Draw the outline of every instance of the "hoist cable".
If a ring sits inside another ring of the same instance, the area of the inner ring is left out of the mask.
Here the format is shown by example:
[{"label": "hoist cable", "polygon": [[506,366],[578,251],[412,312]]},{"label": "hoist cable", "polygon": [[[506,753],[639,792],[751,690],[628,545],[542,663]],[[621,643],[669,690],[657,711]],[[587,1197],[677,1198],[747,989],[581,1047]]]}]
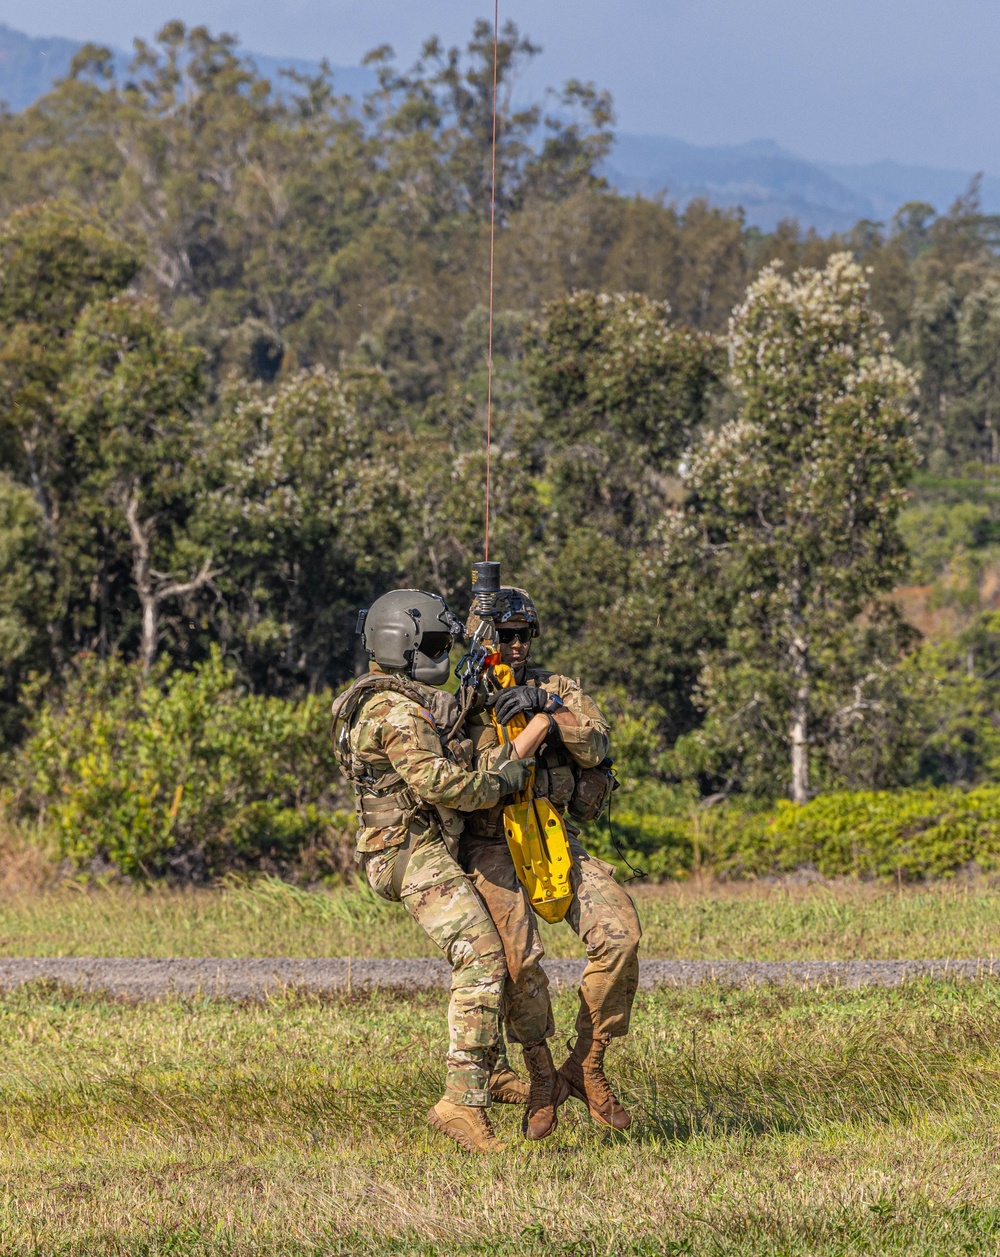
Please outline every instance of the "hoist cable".
[{"label": "hoist cable", "polygon": [[488,379],[487,402],[485,509],[485,536],[484,559],[489,560],[491,486],[491,431],[492,409],[494,290],[496,199],[497,106],[498,94],[498,30],[499,0],[495,0],[492,133],[491,168],[490,268],[489,287]]}]

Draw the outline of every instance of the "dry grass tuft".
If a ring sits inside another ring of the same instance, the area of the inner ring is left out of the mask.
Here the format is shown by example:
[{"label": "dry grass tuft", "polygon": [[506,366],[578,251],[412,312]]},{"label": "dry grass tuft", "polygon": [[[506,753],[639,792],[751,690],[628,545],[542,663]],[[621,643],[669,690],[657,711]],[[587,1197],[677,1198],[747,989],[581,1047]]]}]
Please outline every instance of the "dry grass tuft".
[{"label": "dry grass tuft", "polygon": [[60,879],[60,870],[58,862],[37,844],[28,841],[23,831],[4,812],[0,811],[0,893],[9,894],[37,893],[47,891],[56,885]]}]

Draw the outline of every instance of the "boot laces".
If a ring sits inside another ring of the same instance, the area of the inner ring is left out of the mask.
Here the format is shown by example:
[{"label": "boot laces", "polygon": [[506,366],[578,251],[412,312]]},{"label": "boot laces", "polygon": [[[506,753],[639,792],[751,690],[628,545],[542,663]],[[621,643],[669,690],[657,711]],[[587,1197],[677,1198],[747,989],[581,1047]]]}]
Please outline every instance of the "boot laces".
[{"label": "boot laces", "polygon": [[541,1051],[525,1052],[525,1061],[529,1076],[529,1098],[528,1103],[531,1108],[541,1107],[549,1103],[551,1099],[552,1078]]},{"label": "boot laces", "polygon": [[486,1139],[495,1139],[496,1137],[494,1129],[490,1121],[485,1108],[481,1107],[470,1107],[468,1110],[468,1118],[474,1126],[478,1128],[479,1133]]},{"label": "boot laces", "polygon": [[606,1045],[595,1041],[591,1050],[583,1064],[587,1083],[587,1090],[595,1092],[600,1104],[614,1102],[616,1098],[610,1084],[603,1071],[603,1061]]}]

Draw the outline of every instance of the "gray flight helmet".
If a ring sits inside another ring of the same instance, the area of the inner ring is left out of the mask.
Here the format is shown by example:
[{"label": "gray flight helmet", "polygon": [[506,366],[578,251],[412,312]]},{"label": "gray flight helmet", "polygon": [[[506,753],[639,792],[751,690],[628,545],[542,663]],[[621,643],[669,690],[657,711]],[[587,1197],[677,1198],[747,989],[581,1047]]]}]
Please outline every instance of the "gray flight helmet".
[{"label": "gray flight helmet", "polygon": [[456,637],[464,637],[464,627],[439,595],[420,590],[392,590],[378,598],[362,617],[359,627],[367,654],[383,669],[402,673],[423,684],[441,686],[447,681],[450,670],[450,651]]}]

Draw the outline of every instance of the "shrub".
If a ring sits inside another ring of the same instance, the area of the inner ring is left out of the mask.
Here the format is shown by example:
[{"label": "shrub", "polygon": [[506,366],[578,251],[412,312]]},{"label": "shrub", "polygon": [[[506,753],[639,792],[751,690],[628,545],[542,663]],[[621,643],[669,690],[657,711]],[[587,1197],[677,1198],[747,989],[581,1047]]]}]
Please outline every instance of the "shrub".
[{"label": "shrub", "polygon": [[761,860],[778,869],[788,869],[809,862],[826,876],[850,874],[873,877],[900,876],[911,879],[949,875],[972,863],[985,871],[1000,866],[1000,788],[991,786],[965,791],[956,788],[916,789],[893,792],[834,793],[816,798],[801,809],[781,801],[764,829]]},{"label": "shrub", "polygon": [[196,670],[145,679],[135,666],[83,656],[62,695],[40,707],[13,765],[12,804],[16,815],[32,820],[63,857],[82,867],[109,862],[125,874],[207,876],[234,867],[275,867],[306,859],[318,867],[342,866],[346,834],[352,822],[337,791],[342,788],[329,737],[329,695],[311,696],[298,703],[246,694],[216,649]]},{"label": "shrub", "polygon": [[656,878],[684,878],[698,861],[690,815],[696,806],[692,792],[648,780],[631,781],[619,771],[622,787],[612,795],[610,825],[607,815],[585,826],[584,842],[591,853],[626,868],[614,842],[624,851],[629,862]]},{"label": "shrub", "polygon": [[[915,789],[877,792],[838,792],[820,796],[801,806],[782,800],[765,811],[749,811],[732,803],[707,809],[681,792],[640,785],[615,796],[622,799],[613,812],[615,833],[629,860],[656,877],[682,877],[698,869],[726,877],[757,876],[786,873],[808,866],[825,876],[900,877],[911,880],[948,876],[971,865],[985,871],[1000,868],[1000,787]],[[590,827],[588,839],[596,853],[625,867],[608,838],[605,820]]]},{"label": "shrub", "polygon": [[[312,872],[346,869],[353,818],[329,739],[329,694],[294,702],[246,694],[217,650],[208,660],[191,672],[161,673],[145,680],[137,667],[84,655],[62,693],[39,707],[11,769],[9,796],[13,820],[30,821],[57,856],[83,868],[111,865],[128,875],[206,877],[235,868],[283,869],[296,864]],[[956,787],[823,794],[802,807],[786,801],[756,811],[732,802],[706,809],[690,786],[671,786],[647,774],[660,768],[658,743],[650,726],[621,712],[614,718],[623,787],[613,797],[614,834],[631,862],[656,878],[681,878],[700,870],[726,877],[776,875],[809,865],[826,876],[930,878],[949,875],[965,867],[1000,868],[1000,787],[984,786],[966,792]],[[585,841],[593,852],[623,866],[604,819],[586,827]]]}]

